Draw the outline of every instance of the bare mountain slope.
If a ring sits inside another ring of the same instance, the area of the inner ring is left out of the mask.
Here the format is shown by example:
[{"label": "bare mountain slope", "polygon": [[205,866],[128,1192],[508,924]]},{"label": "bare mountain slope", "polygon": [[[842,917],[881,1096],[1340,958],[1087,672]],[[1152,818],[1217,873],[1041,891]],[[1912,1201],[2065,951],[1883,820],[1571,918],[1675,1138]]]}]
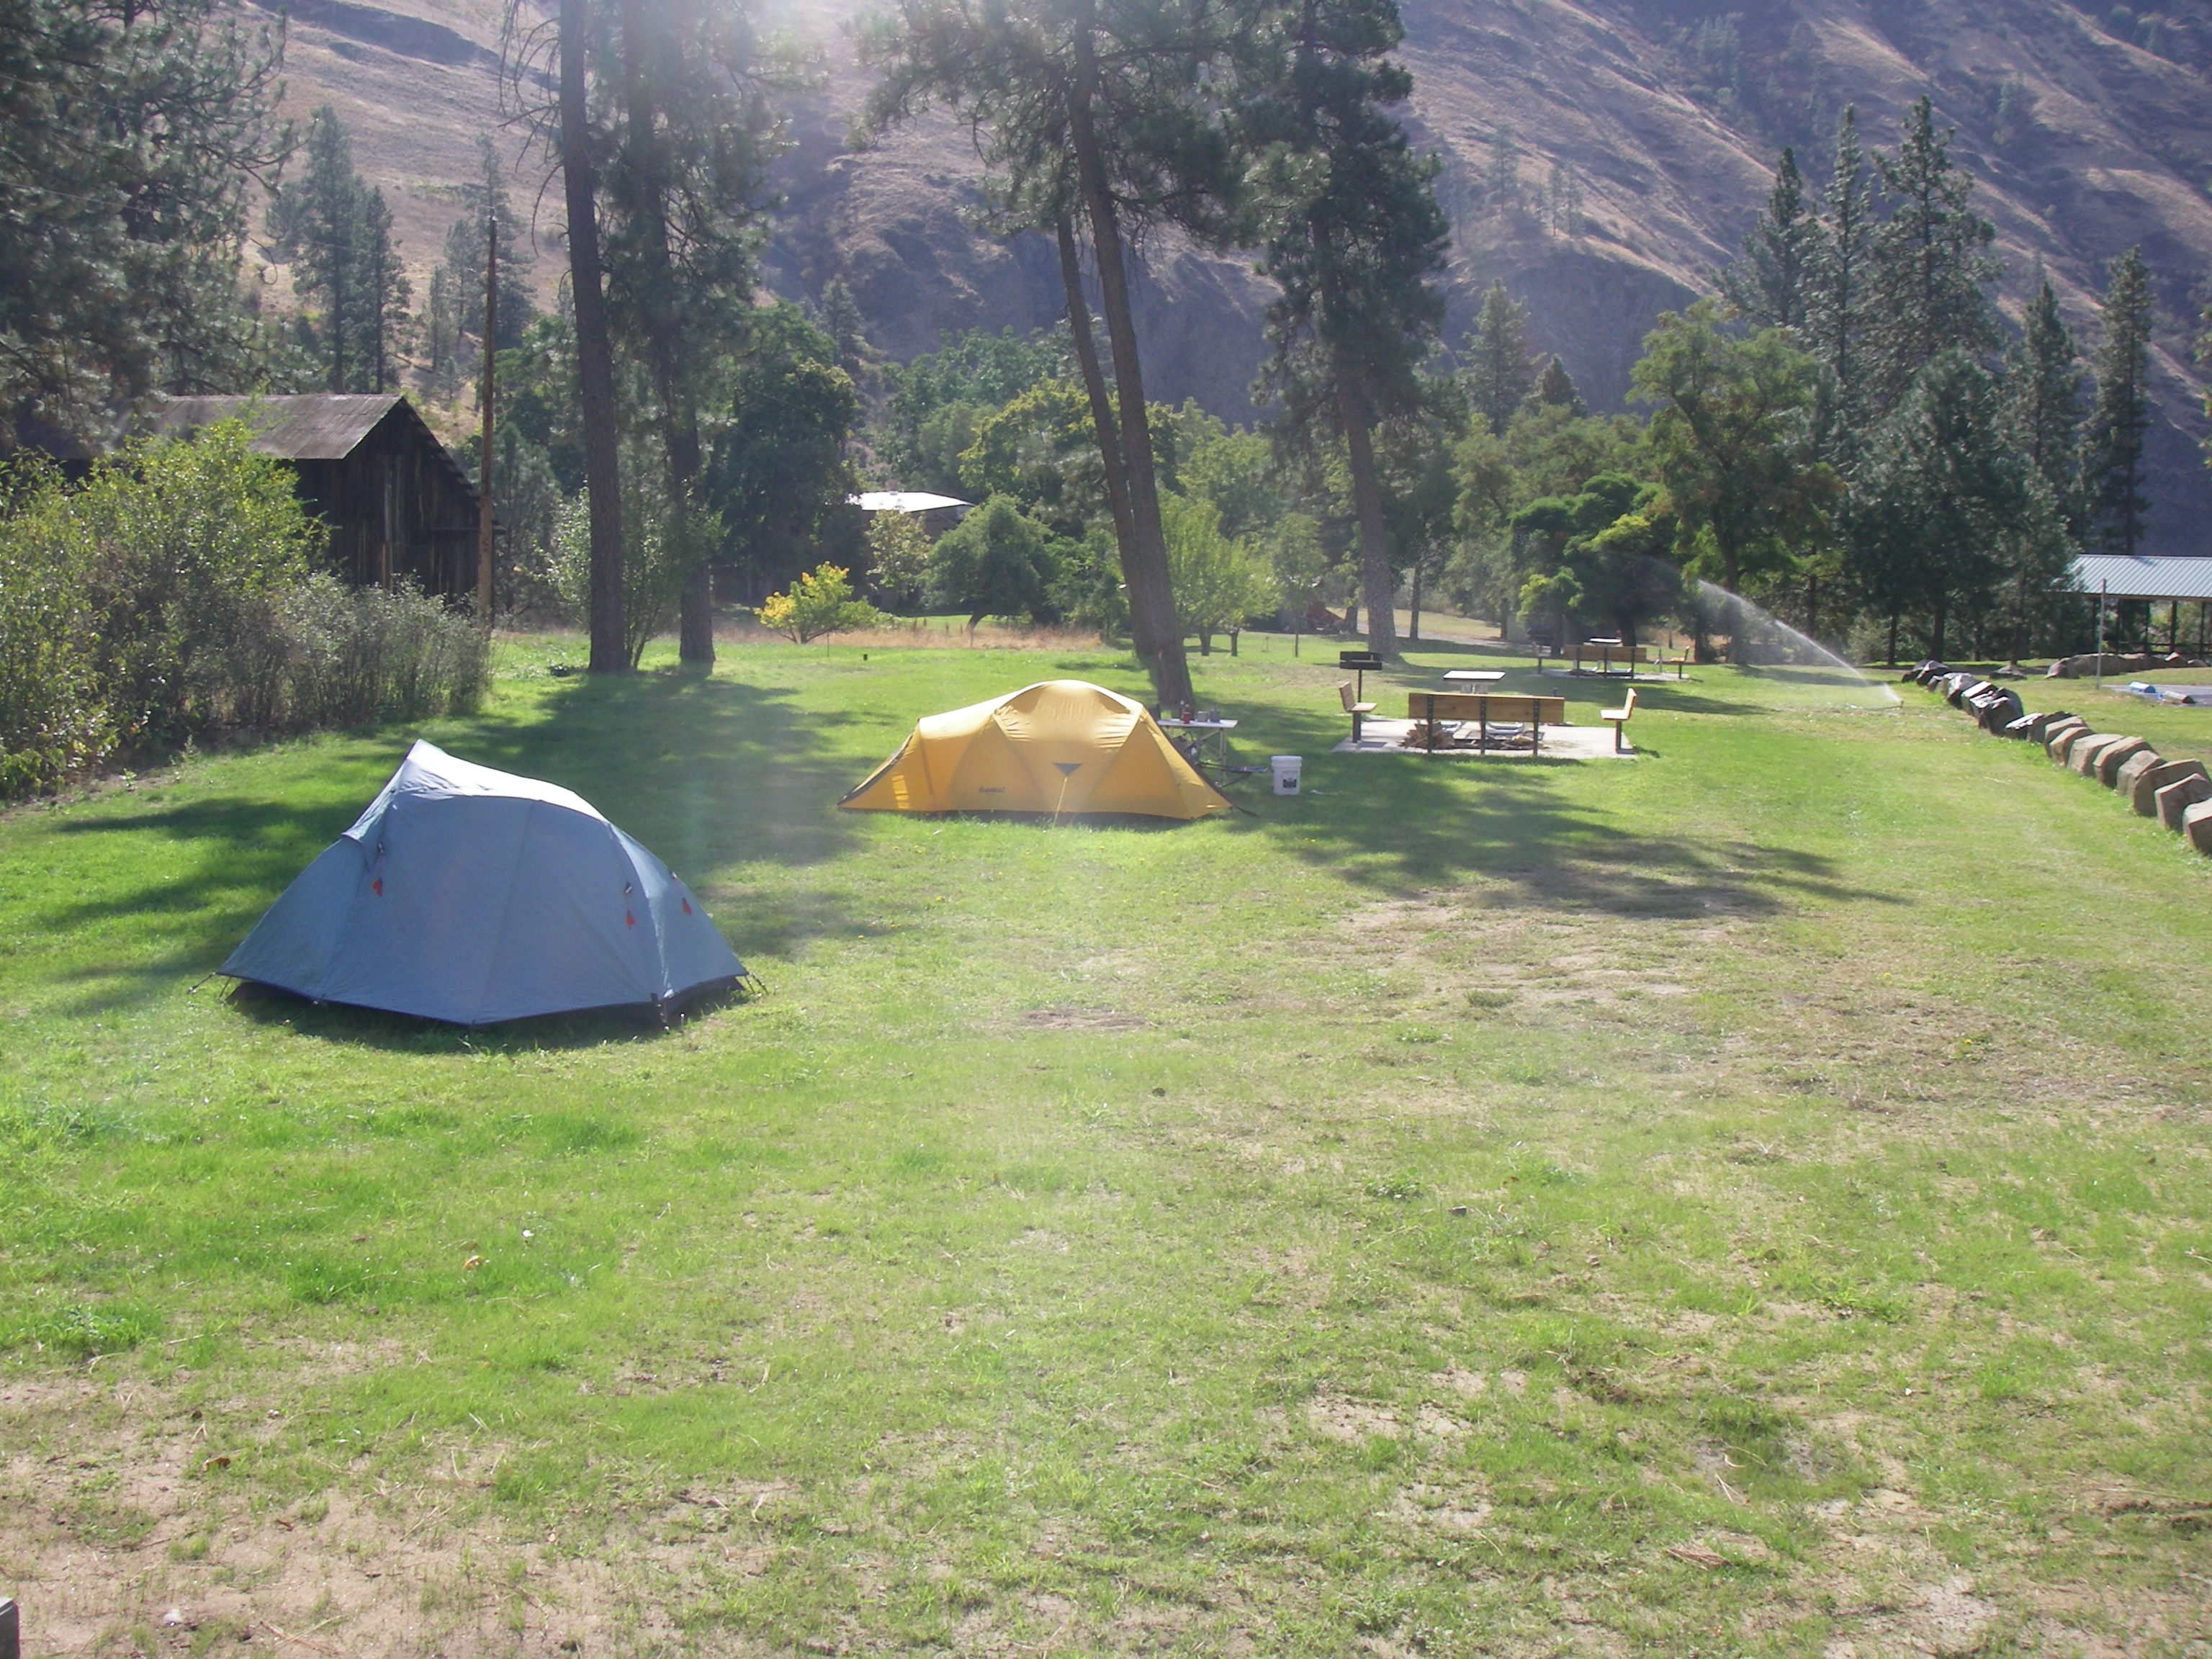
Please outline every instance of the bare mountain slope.
[{"label": "bare mountain slope", "polygon": [[[2078,325],[2090,320],[2106,259],[2138,241],[2154,270],[2161,307],[2155,535],[2166,550],[2212,550],[2195,527],[2212,519],[2212,483],[2197,448],[2204,427],[2187,333],[2212,266],[2212,24],[2180,11],[2154,52],[2063,0],[1737,0],[1728,11],[1652,0],[1403,0],[1415,89],[1408,125],[1445,160],[1439,191],[1454,220],[1451,337],[1464,330],[1482,285],[1498,276],[1530,303],[1540,343],[1560,354],[1595,403],[1618,405],[1642,335],[1657,313],[1708,288],[1759,207],[1778,146],[1795,142],[1809,173],[1820,173],[1836,112],[1855,102],[1870,144],[1887,146],[1912,99],[1931,94],[1999,232],[2007,309],[2047,270]],[[793,1],[789,20],[823,42],[827,78],[795,112],[786,213],[768,258],[772,286],[796,296],[843,275],[885,351],[910,357],[957,328],[1042,325],[1058,314],[1058,280],[1049,249],[1033,238],[995,245],[969,231],[978,163],[957,127],[933,121],[851,155],[843,130],[866,86],[841,28],[855,0]],[[309,0],[292,7],[291,103],[302,109],[329,96],[354,129],[362,169],[387,187],[410,262],[427,270],[473,164],[475,135],[495,121],[499,0]],[[1152,390],[1170,401],[1190,396],[1228,416],[1246,414],[1267,289],[1247,263],[1160,242],[1142,289]],[[1518,200],[1490,187],[1501,125],[1518,148]],[[1551,182],[1571,171],[1579,208],[1570,223]]]}]

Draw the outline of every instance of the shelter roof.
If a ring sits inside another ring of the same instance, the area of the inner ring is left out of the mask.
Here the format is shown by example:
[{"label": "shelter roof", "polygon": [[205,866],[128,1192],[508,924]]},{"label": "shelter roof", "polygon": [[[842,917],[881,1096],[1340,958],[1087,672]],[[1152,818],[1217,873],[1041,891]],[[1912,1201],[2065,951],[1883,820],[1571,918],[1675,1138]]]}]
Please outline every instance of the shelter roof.
[{"label": "shelter roof", "polygon": [[874,491],[848,497],[848,502],[867,512],[920,513],[942,509],[970,507],[973,503],[957,498],[927,492],[911,491]]},{"label": "shelter roof", "polygon": [[2212,556],[2083,555],[2075,560],[2075,576],[2081,589],[2093,595],[2102,589],[2113,598],[2164,599],[2212,600]]}]

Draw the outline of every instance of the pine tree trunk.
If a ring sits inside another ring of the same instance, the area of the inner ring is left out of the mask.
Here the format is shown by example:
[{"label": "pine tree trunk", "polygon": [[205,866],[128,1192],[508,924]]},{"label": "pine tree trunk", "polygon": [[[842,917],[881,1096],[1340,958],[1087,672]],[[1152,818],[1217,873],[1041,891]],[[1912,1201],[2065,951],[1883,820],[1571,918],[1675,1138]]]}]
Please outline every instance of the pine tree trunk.
[{"label": "pine tree trunk", "polygon": [[602,276],[596,207],[596,181],[590,155],[586,58],[587,0],[560,0],[560,132],[589,507],[590,570],[589,669],[594,672],[622,672],[629,670],[623,616],[623,555],[612,361]]},{"label": "pine tree trunk", "polygon": [[1411,571],[1408,642],[1419,642],[1419,625],[1422,599],[1423,565],[1417,559],[1413,564]]},{"label": "pine tree trunk", "polygon": [[1135,538],[1129,507],[1127,481],[1109,395],[1098,357],[1083,289],[1079,253],[1070,218],[1062,213],[1055,226],[1068,320],[1099,447],[1117,549],[1126,568]]},{"label": "pine tree trunk", "polygon": [[1367,612],[1369,649],[1388,662],[1399,655],[1395,627],[1395,574],[1390,565],[1379,477],[1372,449],[1372,418],[1355,368],[1340,356],[1335,363],[1339,412],[1346,442],[1362,565],[1362,584]]},{"label": "pine tree trunk", "polygon": [[1152,678],[1156,698],[1163,706],[1188,704],[1193,696],[1180,620],[1175,611],[1117,209],[1109,187],[1091,109],[1097,70],[1087,9],[1076,37],[1077,83],[1069,98],[1070,129],[1099,269],[1103,305],[1113,361],[1133,534],[1121,558],[1131,614],[1133,641]]},{"label": "pine tree trunk", "polygon": [[[639,245],[647,268],[641,286],[647,298],[645,315],[639,319],[656,390],[672,504],[688,530],[702,467],[696,410],[685,383],[681,356],[685,346],[680,323],[666,215],[666,197],[653,86],[653,64],[647,60],[648,25],[642,0],[623,0],[623,28],[629,141],[635,155],[635,171],[645,182],[635,209],[645,217]],[[711,671],[715,659],[713,629],[711,573],[702,560],[686,574],[678,599],[678,660],[688,665]]]}]

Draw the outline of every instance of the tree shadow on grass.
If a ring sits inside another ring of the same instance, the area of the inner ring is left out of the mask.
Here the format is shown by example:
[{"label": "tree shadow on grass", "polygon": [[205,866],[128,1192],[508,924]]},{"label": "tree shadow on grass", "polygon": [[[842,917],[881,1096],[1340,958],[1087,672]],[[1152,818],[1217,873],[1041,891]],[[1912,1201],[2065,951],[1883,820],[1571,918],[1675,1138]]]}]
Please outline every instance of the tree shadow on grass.
[{"label": "tree shadow on grass", "polygon": [[[715,908],[717,923],[741,957],[775,952],[773,939],[750,936],[750,905],[715,886],[716,871],[753,860],[799,866],[833,859],[856,831],[834,805],[849,783],[850,759],[831,752],[824,737],[846,717],[802,712],[784,696],[722,678],[654,673],[574,682],[518,713],[495,712],[470,720],[442,742],[461,758],[572,787],[683,875]],[[147,833],[193,851],[188,869],[165,860],[163,875],[48,906],[39,922],[56,936],[125,917],[141,925],[135,959],[80,966],[67,976],[88,987],[71,1011],[91,1014],[149,1000],[179,979],[212,970],[285,886],[356,817],[404,753],[413,733],[396,729],[376,738],[380,770],[332,756],[330,764],[361,774],[359,789],[335,802],[327,789],[306,802],[269,799],[268,793],[205,799],[162,810],[81,818],[59,827],[65,836]],[[847,920],[823,912],[811,926],[849,929]],[[147,931],[156,934],[156,954],[144,952]],[[836,902],[816,895],[814,911]]]},{"label": "tree shadow on grass", "polygon": [[[1628,830],[1602,812],[1563,799],[1560,787],[1583,768],[1613,762],[1466,762],[1452,757],[1328,755],[1307,768],[1306,783],[1321,785],[1290,814],[1248,825],[1249,832],[1269,836],[1300,859],[1326,866],[1356,884],[1401,896],[1477,881],[1498,884],[1489,902],[1627,916],[1683,917],[1771,913],[1798,899],[1903,904],[1906,898],[1844,883],[1833,860],[1803,849]],[[1316,728],[1313,741],[1331,742]]]}]

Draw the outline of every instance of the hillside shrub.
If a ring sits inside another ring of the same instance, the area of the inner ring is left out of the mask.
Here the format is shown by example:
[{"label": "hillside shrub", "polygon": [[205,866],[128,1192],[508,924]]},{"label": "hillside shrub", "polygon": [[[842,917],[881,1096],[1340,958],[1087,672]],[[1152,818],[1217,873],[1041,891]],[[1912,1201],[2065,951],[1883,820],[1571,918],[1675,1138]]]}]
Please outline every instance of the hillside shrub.
[{"label": "hillside shrub", "polygon": [[247,450],[246,428],[230,422],[187,438],[136,445],[72,486],[52,465],[24,462],[0,475],[0,797],[42,790],[113,757],[231,732],[278,732],[467,709],[479,700],[488,675],[487,645],[467,617],[412,590],[353,592],[312,567],[322,552],[323,528],[301,509],[286,469]]}]

